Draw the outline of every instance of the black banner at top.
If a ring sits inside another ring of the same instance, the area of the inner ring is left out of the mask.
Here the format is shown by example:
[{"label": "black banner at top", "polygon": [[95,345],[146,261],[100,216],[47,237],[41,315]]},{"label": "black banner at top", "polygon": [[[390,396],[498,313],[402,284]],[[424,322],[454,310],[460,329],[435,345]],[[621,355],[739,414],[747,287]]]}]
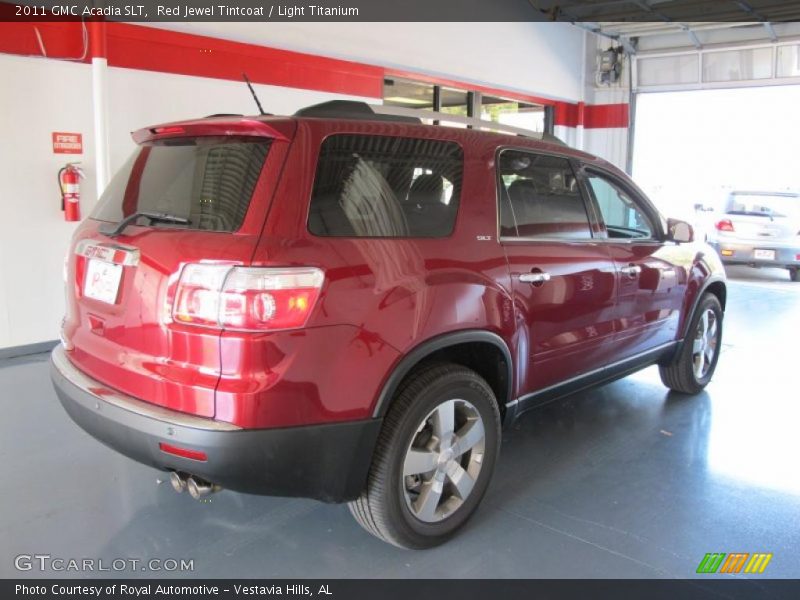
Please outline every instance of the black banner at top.
[{"label": "black banner at top", "polygon": [[744,2],[721,0],[698,2],[694,0],[663,0],[657,3],[614,0],[584,2],[572,0],[319,0],[286,2],[265,0],[18,0],[11,2],[0,0],[0,21],[72,21],[98,19],[134,22],[184,22],[287,21],[422,22],[480,21],[489,22],[553,21],[576,22],[618,22],[623,21],[646,22],[783,22],[800,20],[800,3],[796,0],[751,0]]}]

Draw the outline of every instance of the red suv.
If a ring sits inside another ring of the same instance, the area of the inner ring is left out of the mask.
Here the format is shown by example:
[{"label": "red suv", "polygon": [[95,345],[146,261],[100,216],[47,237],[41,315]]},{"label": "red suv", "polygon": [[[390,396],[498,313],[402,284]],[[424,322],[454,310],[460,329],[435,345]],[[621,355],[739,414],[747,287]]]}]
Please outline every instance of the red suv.
[{"label": "red suv", "polygon": [[347,502],[357,521],[369,532],[398,546],[420,548],[442,543],[467,521],[485,493],[499,454],[501,426],[541,403],[658,363],[664,383],[676,392],[696,394],[710,381],[719,355],[726,290],[720,258],[681,221],[665,220],[625,174],[602,160],[568,148],[547,136],[526,137],[415,123],[412,119],[375,114],[367,104],[334,102],[302,110],[293,117],[215,117],[146,128],[133,134],[138,147],[75,235],[67,262],[67,309],[60,346],[52,354],[52,376],[60,401],[73,420],[98,440],[140,462],[171,472],[172,485],[198,498],[222,487],[248,493],[309,497],[328,502]]}]

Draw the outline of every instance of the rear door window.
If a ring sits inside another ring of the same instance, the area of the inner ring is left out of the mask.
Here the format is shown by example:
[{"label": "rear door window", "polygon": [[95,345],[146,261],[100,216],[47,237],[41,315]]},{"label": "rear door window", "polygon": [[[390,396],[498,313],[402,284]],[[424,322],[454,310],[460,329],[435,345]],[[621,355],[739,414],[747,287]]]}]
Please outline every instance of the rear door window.
[{"label": "rear door window", "polygon": [[310,205],[308,227],[311,233],[320,236],[349,237],[414,237],[433,238],[449,236],[453,231],[459,202],[463,169],[463,154],[459,145],[448,141],[379,136],[340,134],[329,137],[322,143]]},{"label": "rear door window", "polygon": [[502,238],[546,239],[590,239],[592,235],[589,217],[573,169],[566,158],[505,149],[499,156],[499,170],[500,234]]},{"label": "rear door window", "polygon": [[196,230],[232,232],[241,226],[270,146],[270,139],[227,137],[203,137],[163,140],[140,147],[115,176],[101,197],[91,217],[97,220],[115,222],[140,211],[164,213],[190,220],[187,225],[142,221],[154,227],[177,227]]}]

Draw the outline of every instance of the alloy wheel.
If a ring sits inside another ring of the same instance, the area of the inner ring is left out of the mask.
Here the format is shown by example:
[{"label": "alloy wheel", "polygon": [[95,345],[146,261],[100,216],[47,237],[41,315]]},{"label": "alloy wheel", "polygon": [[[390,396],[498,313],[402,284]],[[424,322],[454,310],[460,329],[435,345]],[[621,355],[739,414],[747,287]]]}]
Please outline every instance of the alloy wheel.
[{"label": "alloy wheel", "polygon": [[423,419],[405,455],[402,474],[404,495],[407,507],[416,518],[427,523],[438,522],[448,517],[464,503],[471,493],[482,467],[485,449],[485,432],[483,420],[475,407],[467,400],[453,399],[441,403]]},{"label": "alloy wheel", "polygon": [[692,357],[694,375],[698,381],[703,379],[708,373],[712,365],[717,352],[719,323],[716,313],[711,308],[707,308],[703,314],[698,323],[693,342]]}]

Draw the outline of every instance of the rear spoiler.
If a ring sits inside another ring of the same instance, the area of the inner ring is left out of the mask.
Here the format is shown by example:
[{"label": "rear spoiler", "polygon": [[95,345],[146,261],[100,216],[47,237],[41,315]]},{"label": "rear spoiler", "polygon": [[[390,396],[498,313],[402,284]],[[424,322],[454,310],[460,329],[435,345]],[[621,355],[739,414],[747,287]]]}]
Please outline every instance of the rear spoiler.
[{"label": "rear spoiler", "polygon": [[132,132],[132,138],[138,144],[163,139],[209,136],[241,136],[264,137],[284,141],[288,140],[287,135],[263,120],[251,118],[243,118],[232,120],[227,119],[213,120],[207,119],[170,123],[145,128]]}]

